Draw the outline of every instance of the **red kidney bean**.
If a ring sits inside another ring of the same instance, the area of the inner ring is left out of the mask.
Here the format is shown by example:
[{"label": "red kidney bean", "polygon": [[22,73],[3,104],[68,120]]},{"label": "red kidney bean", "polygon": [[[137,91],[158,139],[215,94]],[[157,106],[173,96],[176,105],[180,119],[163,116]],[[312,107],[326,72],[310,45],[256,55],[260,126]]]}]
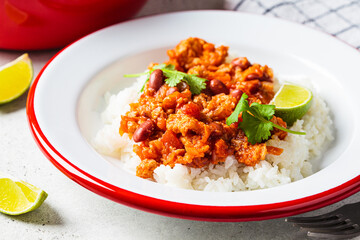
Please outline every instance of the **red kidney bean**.
[{"label": "red kidney bean", "polygon": [[205,81],[206,87],[206,88],[201,91],[203,93],[209,96],[210,96],[214,95],[210,88],[210,82],[209,80]]},{"label": "red kidney bean", "polygon": [[218,158],[216,155],[215,151],[212,151],[211,160],[213,163],[216,162],[217,162]]},{"label": "red kidney bean", "polygon": [[261,77],[256,73],[251,73],[246,76],[246,80],[253,80],[258,79]]},{"label": "red kidney bean", "polygon": [[189,85],[185,82],[181,81],[182,82],[178,83],[176,87],[177,87],[180,92],[181,92],[187,89],[190,89]]},{"label": "red kidney bean", "polygon": [[239,67],[243,70],[247,69],[250,65],[250,63],[246,57],[238,57],[240,58],[236,58],[232,60],[231,64],[232,64],[237,67]]},{"label": "red kidney bean", "polygon": [[150,74],[149,83],[149,88],[151,88],[155,90],[156,91],[162,86],[164,82],[163,78],[163,74],[162,70],[158,69],[156,69]]},{"label": "red kidney bean", "polygon": [[153,132],[155,128],[155,123],[154,125],[153,121],[148,119],[148,120],[144,122],[141,124],[140,125],[134,133],[133,136],[133,140],[136,142],[140,142],[145,140],[149,138]]},{"label": "red kidney bean", "polygon": [[216,95],[222,93],[229,94],[229,90],[224,83],[217,79],[213,79],[212,81],[211,79],[209,86],[212,92]]},{"label": "red kidney bean", "polygon": [[248,81],[247,85],[249,90],[251,94],[254,94],[259,91],[259,89],[261,86],[261,84],[259,80],[251,80],[253,81]]},{"label": "red kidney bean", "polygon": [[231,90],[230,95],[237,99],[240,99],[243,93],[243,91],[239,89],[236,89],[232,91]]},{"label": "red kidney bean", "polygon": [[265,72],[264,71],[263,75],[259,80],[261,81],[265,81],[272,82],[272,78],[271,80],[270,76],[267,76],[269,75]]},{"label": "red kidney bean", "polygon": [[167,96],[179,90],[178,89],[177,87],[170,87],[166,92],[166,96]]}]

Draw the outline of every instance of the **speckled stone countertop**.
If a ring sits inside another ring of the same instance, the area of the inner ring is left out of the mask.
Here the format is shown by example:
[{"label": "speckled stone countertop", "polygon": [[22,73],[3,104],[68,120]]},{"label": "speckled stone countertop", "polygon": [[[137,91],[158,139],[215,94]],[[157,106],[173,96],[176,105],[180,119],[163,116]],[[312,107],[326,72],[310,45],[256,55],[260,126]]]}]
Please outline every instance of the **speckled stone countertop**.
[{"label": "speckled stone countertop", "polygon": [[[13,217],[0,214],[0,240],[17,239],[145,239],[205,239],[209,240],[222,239],[306,239],[305,231],[286,223],[283,218],[263,221],[232,223],[192,221],[166,217],[137,210],[121,205],[99,196],[85,189],[68,178],[54,167],[39,150],[30,133],[26,117],[26,94],[13,102],[0,106],[0,170],[16,176],[44,189],[48,192],[49,197],[39,209],[25,215]],[[168,11],[207,8],[222,8],[223,1],[210,0],[193,1],[187,0],[176,1],[166,0],[150,0],[138,16]],[[47,62],[57,51],[39,51],[29,52],[34,64],[35,75]],[[304,215],[314,215],[327,212],[347,203],[360,201],[360,192],[342,201],[321,209],[303,214]],[[0,50],[0,66],[18,57],[22,52]]]}]

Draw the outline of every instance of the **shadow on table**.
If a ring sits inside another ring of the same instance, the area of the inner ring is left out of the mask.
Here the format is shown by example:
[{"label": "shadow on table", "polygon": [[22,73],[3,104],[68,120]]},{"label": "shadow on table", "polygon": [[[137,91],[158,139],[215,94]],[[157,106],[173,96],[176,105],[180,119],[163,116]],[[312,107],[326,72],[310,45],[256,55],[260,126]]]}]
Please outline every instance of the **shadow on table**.
[{"label": "shadow on table", "polygon": [[44,226],[47,225],[61,225],[64,223],[61,217],[58,212],[45,202],[39,208],[31,212],[22,215],[16,216],[10,216],[13,220],[27,222],[25,223],[30,223]]},{"label": "shadow on table", "polygon": [[14,100],[11,102],[3,104],[0,105],[0,113],[6,114],[9,113],[14,112],[20,110],[24,108],[26,108],[26,104],[28,92],[28,89],[25,93],[15,100]]},{"label": "shadow on table", "polygon": [[[136,210],[125,209],[122,207],[117,207],[109,203],[112,207],[102,208],[94,208],[101,212],[101,215],[114,216],[118,225],[118,229],[112,230],[119,236],[124,233],[124,223],[128,232],[135,239],[154,239],[159,239],[206,240],[216,240],[220,239],[233,240],[287,240],[301,240],[314,239],[307,236],[307,231],[298,227],[291,223],[285,222],[285,218],[279,218],[261,221],[243,222],[215,222],[197,221],[174,218],[166,217]],[[316,210],[301,214],[300,216],[315,216],[329,212],[334,210],[342,205],[359,201],[360,197],[360,192],[341,201]],[[354,239],[360,240],[359,237]]]}]

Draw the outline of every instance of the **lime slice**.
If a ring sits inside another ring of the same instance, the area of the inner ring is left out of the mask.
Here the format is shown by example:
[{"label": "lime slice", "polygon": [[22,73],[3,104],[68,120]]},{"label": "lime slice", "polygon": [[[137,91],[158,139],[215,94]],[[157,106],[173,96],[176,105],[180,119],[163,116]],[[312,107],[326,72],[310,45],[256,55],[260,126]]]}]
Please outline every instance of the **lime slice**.
[{"label": "lime slice", "polygon": [[27,53],[23,55],[11,62],[1,67],[0,68],[0,105],[11,101],[17,98],[23,94],[29,87],[33,77],[33,70],[32,63]]},{"label": "lime slice", "polygon": [[311,91],[305,87],[289,83],[284,83],[276,94],[270,104],[275,104],[275,115],[282,118],[286,122],[288,126],[291,126],[297,119],[301,119],[309,109],[311,105],[312,97],[313,96]]},{"label": "lime slice", "polygon": [[20,180],[14,179],[14,177],[4,175],[0,173],[0,212],[10,215],[18,215],[29,212],[36,209],[43,203],[47,196],[46,192],[26,182]]}]

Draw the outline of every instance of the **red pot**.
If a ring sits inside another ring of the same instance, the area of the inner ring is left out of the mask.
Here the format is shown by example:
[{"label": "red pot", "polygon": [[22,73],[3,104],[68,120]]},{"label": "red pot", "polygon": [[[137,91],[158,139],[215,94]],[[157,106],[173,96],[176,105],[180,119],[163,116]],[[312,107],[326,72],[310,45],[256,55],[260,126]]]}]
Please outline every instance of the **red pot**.
[{"label": "red pot", "polygon": [[34,50],[56,48],[61,47],[91,32],[101,28],[130,18],[136,14],[147,0],[0,0],[0,48],[4,49],[23,50]]}]

